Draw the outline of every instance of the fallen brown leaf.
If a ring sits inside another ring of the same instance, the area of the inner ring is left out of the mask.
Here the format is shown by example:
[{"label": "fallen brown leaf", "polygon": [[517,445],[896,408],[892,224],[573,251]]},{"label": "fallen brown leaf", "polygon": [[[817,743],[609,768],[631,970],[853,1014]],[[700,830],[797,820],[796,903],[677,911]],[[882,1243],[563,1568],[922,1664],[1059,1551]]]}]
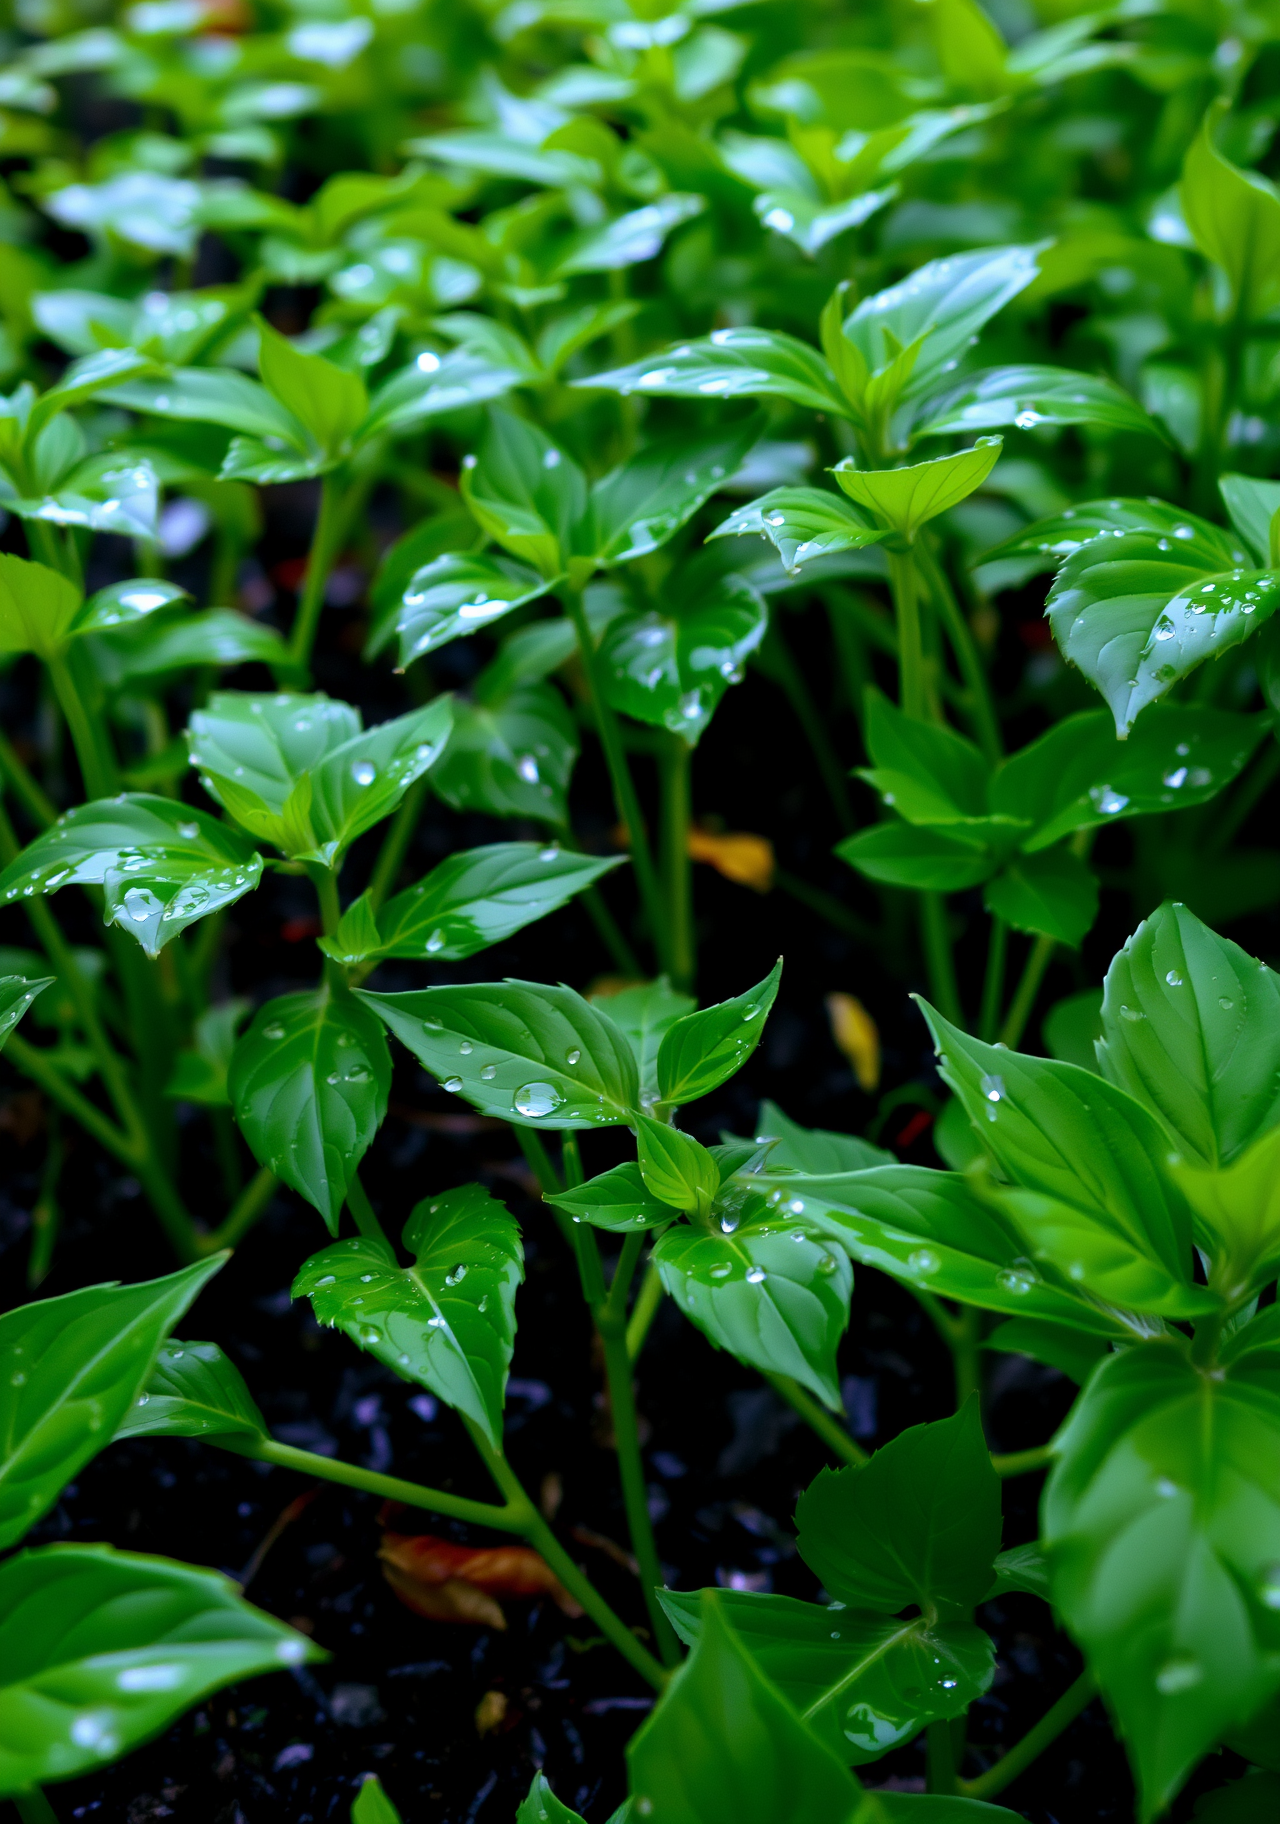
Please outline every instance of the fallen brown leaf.
[{"label": "fallen brown leaf", "polygon": [[709,864],[726,878],[765,894],[772,889],[775,865],[773,845],[766,837],[747,832],[716,833],[696,826],[689,830],[687,842],[689,856],[692,860]]},{"label": "fallen brown leaf", "polygon": [[879,1084],[881,1066],[879,1033],[876,1025],[859,1000],[846,992],[834,992],[827,995],[825,1004],[834,1041],[853,1067],[855,1076],[861,1088],[870,1094]]},{"label": "fallen brown leaf", "polygon": [[550,1595],[565,1615],[580,1616],[583,1612],[540,1555],[527,1546],[507,1545],[485,1548],[462,1546],[431,1535],[405,1535],[384,1531],[379,1553],[388,1582],[403,1602],[428,1618],[505,1628],[505,1619],[495,1598]]}]

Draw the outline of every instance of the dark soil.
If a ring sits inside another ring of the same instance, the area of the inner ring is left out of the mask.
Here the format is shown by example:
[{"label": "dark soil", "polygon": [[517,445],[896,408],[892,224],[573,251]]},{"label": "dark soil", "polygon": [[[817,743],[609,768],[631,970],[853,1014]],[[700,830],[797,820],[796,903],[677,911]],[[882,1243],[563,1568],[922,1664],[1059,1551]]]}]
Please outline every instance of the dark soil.
[{"label": "dark soil", "polygon": [[[378,1502],[183,1440],[115,1445],[85,1471],[31,1539],[105,1540],[247,1575],[250,1598],[309,1633],[331,1656],[321,1667],[257,1679],[215,1695],[148,1748],[52,1793],[59,1818],[121,1824],[171,1817],[185,1824],[344,1821],[362,1773],[377,1771],[408,1824],[506,1824],[539,1766],[562,1798],[599,1824],[624,1795],[624,1744],[650,1708],[650,1694],[608,1645],[548,1603],[510,1602],[505,1634],[424,1621],[401,1606],[379,1573]],[[688,1113],[696,1133],[747,1132],[765,1095],[804,1123],[874,1134],[913,1161],[936,1164],[927,1129],[937,1087],[924,1026],[907,995],[924,983],[879,974],[873,951],[777,891],[760,898],[698,869],[703,1001],[740,991],[786,955],[782,992],[760,1049],[739,1079]],[[625,1528],[589,1329],[561,1237],[535,1202],[511,1132],[473,1117],[401,1055],[390,1117],[365,1169],[366,1184],[390,1228],[426,1193],[478,1178],[507,1200],[524,1228],[528,1268],[507,1410],[510,1456],[527,1486],[554,1505],[561,1537],[628,1621],[644,1620],[637,1581],[618,1559]],[[793,1550],[795,1497],[827,1459],[823,1448],[753,1373],[713,1350],[667,1304],[657,1319],[637,1372],[652,1509],[670,1583],[684,1589],[715,1583],[815,1597],[817,1584]],[[282,1195],[187,1319],[185,1335],[218,1340],[242,1370],[277,1436],[292,1444],[482,1497],[492,1494],[455,1419],[289,1301],[297,1266],[327,1238],[314,1211]],[[877,903],[829,853],[838,832],[797,721],[771,685],[754,674],[728,698],[695,766],[695,809],[774,838],[781,863],[874,921]],[[852,1430],[869,1447],[950,1410],[951,1367],[931,1326],[905,1291],[871,1270],[860,1272],[840,1366]],[[46,1291],[167,1271],[170,1263],[140,1192],[81,1141],[63,1179],[64,1231]],[[971,1717],[976,1752],[1019,1738],[1076,1676],[1080,1660],[1043,1603],[1015,1597],[980,1612],[999,1645],[997,1680]],[[1132,1817],[1132,1789],[1124,1755],[1096,1702],[1002,1799],[1037,1824],[1120,1824]],[[224,991],[264,997],[314,979],[305,883],[276,880],[240,906]],[[9,1072],[0,1225],[6,1304],[23,1299],[28,1222],[43,1156],[38,1103]],[[574,906],[452,974],[461,981],[513,974],[585,985],[610,966],[583,912]],[[1009,1451],[1044,1441],[1068,1408],[1074,1390],[1063,1377],[1020,1357],[990,1358],[985,1409],[991,1447]],[[885,1046],[884,1103],[863,1096],[829,1037],[821,998],[833,988],[856,992],[876,1016]],[[403,707],[391,677],[358,669],[356,614],[331,610],[320,683],[344,695],[366,689],[371,718]],[[1052,970],[1043,1004],[1093,980],[1141,911],[1115,890],[1082,960]],[[514,832],[435,808],[425,818],[413,859],[420,873],[447,851]],[[212,1220],[218,1212],[206,1121],[196,1114],[183,1129],[185,1190]],[[604,848],[612,817],[590,743],[574,787],[579,829]],[[1006,1545],[1035,1537],[1038,1476],[1006,1483]],[[831,679],[818,611],[785,622],[812,680]],[[870,1782],[923,1790],[923,1745],[918,1743],[865,1770]],[[1193,1795],[1242,1767],[1227,1754],[1209,1760],[1173,1814],[1188,1819]],[[622,1156],[618,1135],[584,1136],[589,1172]],[[482,1738],[476,1708],[494,1691],[507,1701],[500,1725]],[[467,649],[439,662],[438,682],[462,684]],[[262,1556],[264,1539],[302,1494],[314,1495]],[[905,947],[910,906],[889,902],[884,916]],[[466,1530],[422,1515],[399,1524],[463,1538]],[[858,760],[853,722],[836,722],[843,763]],[[378,985],[420,985],[422,970],[397,964]],[[974,982],[982,960],[961,945],[962,979]],[[28,942],[17,914],[6,914],[3,941]],[[89,916],[66,895],[58,909],[71,919]],[[1126,864],[1125,837],[1116,830],[1113,866]],[[1235,933],[1265,950],[1271,932]]]}]

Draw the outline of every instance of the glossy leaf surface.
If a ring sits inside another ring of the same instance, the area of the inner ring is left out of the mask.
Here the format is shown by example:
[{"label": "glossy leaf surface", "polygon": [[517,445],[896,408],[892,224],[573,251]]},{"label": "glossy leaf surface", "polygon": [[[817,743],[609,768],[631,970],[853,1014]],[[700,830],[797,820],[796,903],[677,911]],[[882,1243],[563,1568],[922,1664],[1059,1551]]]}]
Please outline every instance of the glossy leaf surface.
[{"label": "glossy leaf surface", "polygon": [[920,526],[959,503],[983,483],[1002,451],[1000,438],[980,438],[972,449],[899,468],[868,470],[854,468],[847,460],[832,471],[840,488],[857,504],[873,513],[892,530],[912,539]]},{"label": "glossy leaf surface", "polygon": [[159,1733],[207,1693],[239,1680],[324,1657],[305,1637],[242,1600],[230,1580],[214,1572],[162,1558],[116,1551],[107,1545],[55,1545],[16,1555],[0,1566],[0,1791],[12,1793],[91,1772]]},{"label": "glossy leaf surface", "polygon": [[412,575],[405,589],[395,619],[400,668],[453,639],[476,632],[544,593],[547,585],[535,571],[485,553],[450,553],[425,564]]},{"label": "glossy leaf surface", "polygon": [[1235,944],[1212,931],[1182,905],[1164,905],[1145,921],[1112,961],[1105,980],[1099,1061],[1104,1076],[1146,1105],[1160,1118],[1175,1144],[1191,1162],[1209,1166],[1227,1165],[1262,1133],[1280,1123],[1280,977]]},{"label": "glossy leaf surface", "polygon": [[649,1107],[658,1097],[657,1063],[660,1046],[666,1033],[675,1023],[696,1010],[697,1003],[692,997],[672,989],[666,976],[642,985],[623,989],[615,994],[595,994],[591,1003],[625,1034],[635,1057],[640,1080],[641,1107]]},{"label": "glossy leaf surface", "polygon": [[741,1218],[728,1214],[712,1233],[683,1224],[661,1235],[652,1254],[664,1286],[679,1308],[715,1344],[762,1372],[787,1375],[813,1391],[832,1411],[841,1409],[834,1353],[848,1321],[853,1278],[847,1255],[817,1227],[785,1211],[775,1212],[760,1208]]},{"label": "glossy leaf surface", "polygon": [[751,584],[739,575],[713,576],[704,568],[690,566],[688,574],[672,581],[664,593],[670,608],[626,612],[609,625],[599,650],[606,694],[613,707],[641,721],[677,732],[691,745],[699,739],[730,684],[741,680],[746,659],[762,642],[768,625],[765,602]]},{"label": "glossy leaf surface", "polygon": [[566,793],[579,750],[575,726],[557,689],[547,682],[520,683],[491,699],[455,703],[448,746],[435,767],[432,784],[439,797],[456,809],[506,817],[524,817],[562,827],[567,821]]},{"label": "glossy leaf surface", "polygon": [[[843,1608],[836,1610],[784,1596],[726,1591],[718,1597],[721,1612],[753,1660],[830,1750],[854,1766],[870,1762],[919,1733],[931,1720],[960,1714],[989,1687],[995,1669],[991,1637],[964,1620],[930,1625],[919,1615],[905,1620]],[[662,1604],[682,1640],[695,1645],[702,1630],[700,1593],[663,1591]]]},{"label": "glossy leaf surface", "polygon": [[846,415],[849,408],[825,362],[813,347],[783,333],[754,327],[718,329],[708,338],[684,344],[628,366],[601,373],[575,384],[649,396],[705,397],[772,396],[785,398],[808,409]]},{"label": "glossy leaf surface", "polygon": [[319,940],[321,950],[347,965],[376,956],[448,960],[464,958],[498,942],[568,902],[573,895],[622,864],[620,858],[596,859],[570,850],[530,843],[502,843],[457,853],[440,864],[425,880],[392,897],[378,911],[372,927],[366,927],[367,902],[362,899],[347,910],[333,938]]},{"label": "glossy leaf surface", "polygon": [[0,976],[0,1048],[39,994],[46,988],[54,984],[56,977],[30,978],[13,975]]},{"label": "glossy leaf surface", "polygon": [[268,1428],[239,1371],[217,1344],[209,1342],[181,1342],[171,1338],[161,1348],[146,1383],[115,1432],[116,1439],[148,1435],[266,1438]]},{"label": "glossy leaf surface", "polygon": [[228,1088],[239,1126],[256,1158],[318,1209],[335,1235],[348,1183],[386,1114],[391,1077],[391,1060],[381,1026],[357,1000],[322,990],[286,995],[266,1003],[235,1047],[228,1073]]},{"label": "glossy leaf surface", "polygon": [[415,1256],[414,1266],[403,1270],[381,1243],[362,1237],[337,1243],[308,1259],[294,1283],[294,1297],[309,1296],[318,1321],[339,1328],[406,1379],[417,1381],[480,1426],[495,1448],[501,1448],[503,1395],[515,1336],[515,1294],[524,1272],[519,1230],[505,1208],[478,1185],[467,1185],[418,1203],[404,1228],[404,1247]]},{"label": "glossy leaf surface", "polygon": [[8,554],[0,556],[0,654],[34,653],[45,660],[57,655],[65,644],[80,605],[80,592],[65,577],[43,565]]},{"label": "glossy leaf surface", "polygon": [[674,1021],[662,1035],[656,1059],[656,1079],[659,1097],[664,1104],[677,1105],[700,1098],[738,1071],[757,1045],[778,990],[782,967],[781,958],[765,979],[743,994]]},{"label": "glossy leaf surface", "polygon": [[649,1190],[636,1162],[625,1162],[571,1189],[546,1199],[576,1219],[589,1222],[595,1227],[621,1232],[636,1228],[662,1227],[674,1219],[674,1208]]},{"label": "glossy leaf surface", "polygon": [[856,508],[826,490],[804,487],[779,487],[738,509],[713,532],[712,537],[759,535],[775,547],[785,570],[794,574],[808,560],[877,543],[886,536],[885,530],[873,527]]},{"label": "glossy leaf surface", "polygon": [[459,1093],[483,1112],[514,1122],[557,1129],[612,1125],[630,1120],[638,1104],[639,1087],[635,1056],[620,1029],[571,988],[510,981],[463,986],[445,986],[398,994],[360,993],[357,998],[375,1011],[388,1028],[452,1093]]},{"label": "glossy leaf surface", "polygon": [[56,1500],[64,1484],[107,1444],[143,1389],[163,1339],[227,1258],[223,1253],[161,1279],[130,1286],[97,1286],[20,1306],[0,1317],[0,1545],[13,1545]]},{"label": "glossy leaf surface", "polygon": [[1029,430],[1042,423],[1054,425],[1089,424],[1161,436],[1160,428],[1136,400],[1107,378],[1046,366],[1013,366],[993,369],[968,377],[944,396],[929,400],[922,408],[922,420],[913,426],[914,435],[965,434],[1007,427]]},{"label": "glossy leaf surface", "polygon": [[634,560],[661,548],[738,469],[758,436],[760,424],[754,417],[727,431],[694,439],[683,433],[657,440],[592,486],[586,526],[578,537],[579,547],[606,568]]}]

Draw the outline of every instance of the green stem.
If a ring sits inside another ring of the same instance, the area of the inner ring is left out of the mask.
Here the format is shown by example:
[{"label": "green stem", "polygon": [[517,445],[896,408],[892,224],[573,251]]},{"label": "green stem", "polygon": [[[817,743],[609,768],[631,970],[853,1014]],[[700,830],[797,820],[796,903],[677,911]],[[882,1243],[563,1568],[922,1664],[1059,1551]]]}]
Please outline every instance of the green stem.
[{"label": "green stem", "polygon": [[963,1025],[963,1017],[947,920],[945,897],[934,891],[920,891],[919,896],[922,936],[931,995],[940,1012],[953,1024]]},{"label": "green stem", "polygon": [[541,1136],[523,1125],[512,1123],[512,1129],[544,1195],[555,1195],[563,1189],[559,1176],[551,1160]]},{"label": "green stem", "polygon": [[428,791],[428,779],[424,775],[411,785],[389,824],[367,887],[368,898],[375,913],[394,886],[402,866]]},{"label": "green stem", "polygon": [[878,935],[874,927],[847,907],[836,896],[785,870],[774,867],[773,885],[791,896],[846,935],[864,943],[874,943]]},{"label": "green stem", "polygon": [[101,735],[85,708],[65,657],[60,655],[48,661],[48,672],[74,744],[87,798],[98,799],[109,796],[116,788],[116,770],[113,758],[104,753],[105,727]]},{"label": "green stem", "polygon": [[289,641],[289,656],[298,666],[309,667],[326,588],[340,538],[342,491],[346,481],[340,470],[324,476],[321,482],[320,501],[309,552],[302,594]]},{"label": "green stem", "polygon": [[48,827],[55,823],[58,813],[56,807],[22,761],[7,736],[0,732],[0,772],[32,821],[39,826]]},{"label": "green stem", "polygon": [[1021,1452],[993,1455],[991,1460],[996,1472],[1003,1480],[1034,1472],[1048,1466],[1053,1460],[1053,1450],[1051,1445],[1042,1445]]},{"label": "green stem", "polygon": [[969,717],[974,735],[987,760],[993,765],[1001,758],[1003,749],[986,671],[970,627],[935,551],[926,533],[914,546],[921,569],[927,579],[966,688]]},{"label": "green stem", "polygon": [[518,1529],[541,1554],[565,1586],[627,1660],[657,1691],[665,1687],[667,1671],[643,1646],[603,1599],[569,1556],[530,1499],[503,1454],[494,1449],[478,1426],[464,1415],[464,1423],[496,1486],[506,1499],[507,1511],[521,1517]]},{"label": "green stem", "polygon": [[578,897],[596,929],[597,933],[615,968],[626,978],[640,979],[644,973],[638,958],[614,917],[598,887],[592,884],[580,891]]},{"label": "green stem", "polygon": [[955,1795],[957,1788],[954,1747],[951,1720],[941,1719],[928,1724],[926,1733],[927,1755],[927,1792],[937,1795]]},{"label": "green stem", "polygon": [[845,768],[827,734],[825,719],[819,712],[802,672],[783,636],[775,615],[760,654],[760,666],[780,687],[787,698],[811,750],[815,764],[822,779],[838,824],[846,835],[855,829],[856,823],[848,793]]},{"label": "green stem", "polygon": [[988,952],[980,1015],[978,1036],[985,1043],[991,1043],[997,1030],[1002,1002],[1007,950],[1008,925],[1000,916],[992,915],[989,935]]},{"label": "green stem", "polygon": [[915,561],[910,550],[899,552],[887,548],[886,553],[897,622],[899,657],[899,701],[904,712],[915,719],[928,720],[922,627]]},{"label": "green stem", "polygon": [[455,1519],[509,1533],[524,1533],[524,1515],[510,1506],[477,1501],[355,1466],[266,1439],[242,1449],[232,1446],[237,1452],[284,1468],[431,1511]]},{"label": "green stem", "polygon": [[642,1350],[649,1330],[660,1306],[664,1291],[660,1272],[650,1257],[627,1327],[626,1338],[628,1356],[634,1364]]},{"label": "green stem", "polygon": [[1219,853],[1226,849],[1280,771],[1280,741],[1272,740],[1237,785],[1227,802],[1217,801],[1212,808],[1206,807],[1210,825],[1205,846],[1210,853]]},{"label": "green stem", "polygon": [[136,1168],[137,1158],[132,1141],[77,1089],[63,1078],[57,1067],[48,1061],[43,1050],[31,1044],[19,1034],[13,1032],[5,1043],[10,1061],[25,1075],[38,1084],[45,1093],[108,1151],[131,1169]]},{"label": "green stem", "polygon": [[692,986],[697,971],[693,908],[692,863],[689,853],[689,836],[691,820],[691,772],[692,750],[680,735],[669,732],[659,751],[662,810],[661,835],[662,875],[670,937],[672,985],[685,991]]},{"label": "green stem", "polygon": [[200,1238],[199,1247],[202,1254],[215,1252],[235,1246],[263,1215],[279,1183],[276,1174],[266,1167],[262,1167],[241,1193],[221,1225]]},{"label": "green stem", "polygon": [[1035,939],[1025,964],[1023,972],[1000,1034],[1000,1042],[1013,1050],[1017,1047],[1031,1014],[1046,971],[1056,946],[1055,938],[1042,934]]},{"label": "green stem", "polygon": [[385,1247],[395,1256],[391,1245],[360,1181],[357,1173],[353,1171],[346,1193],[346,1203],[361,1236]]},{"label": "green stem", "polygon": [[1085,1670],[1036,1725],[988,1771],[972,1780],[957,1782],[961,1796],[984,1801],[992,1799],[1016,1779],[1079,1715],[1095,1695],[1096,1686],[1092,1672]]},{"label": "green stem", "polygon": [[765,1373],[764,1378],[792,1407],[816,1435],[820,1437],[840,1460],[848,1464],[861,1465],[869,1461],[869,1456],[853,1439],[835,1417],[792,1378],[779,1374]]},{"label": "green stem", "polygon": [[28,1792],[15,1794],[13,1800],[23,1824],[58,1824],[57,1815],[47,1797],[40,1788],[33,1788]]},{"label": "green stem", "polygon": [[31,1214],[31,1246],[28,1260],[27,1279],[28,1287],[33,1289],[39,1285],[49,1272],[60,1223],[60,1210],[58,1200],[58,1186],[66,1154],[66,1145],[60,1113],[56,1107],[49,1112],[47,1149],[38,1197]]},{"label": "green stem", "polygon": [[617,813],[628,832],[632,864],[652,941],[663,969],[673,974],[670,939],[662,897],[617,719],[605,696],[597,655],[583,605],[581,591],[565,587],[560,598],[573,624],[596,725],[610,778]]},{"label": "green stem", "polygon": [[321,864],[312,862],[305,864],[316,893],[321,917],[323,935],[328,936],[334,935],[341,918],[341,906],[338,891],[337,877],[334,870]]},{"label": "green stem", "polygon": [[625,1314],[611,1314],[607,1306],[595,1313],[603,1347],[616,1453],[632,1549],[636,1557],[653,1633],[664,1665],[672,1668],[680,1663],[679,1643],[659,1601],[658,1590],[665,1585],[653,1532],[641,1453],[632,1374],[632,1361],[627,1349]]},{"label": "green stem", "polygon": [[962,1306],[956,1324],[955,1338],[952,1345],[955,1374],[955,1397],[957,1409],[974,1393],[980,1392],[981,1372],[980,1350],[981,1330],[981,1318],[978,1309],[972,1306]]}]

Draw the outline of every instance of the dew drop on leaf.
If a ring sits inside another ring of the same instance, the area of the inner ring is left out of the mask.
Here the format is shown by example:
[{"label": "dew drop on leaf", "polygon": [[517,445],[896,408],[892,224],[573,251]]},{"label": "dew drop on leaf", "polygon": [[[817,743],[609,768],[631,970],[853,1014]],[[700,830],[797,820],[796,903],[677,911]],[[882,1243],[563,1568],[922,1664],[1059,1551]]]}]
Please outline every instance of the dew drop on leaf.
[{"label": "dew drop on leaf", "polygon": [[553,1113],[563,1104],[564,1098],[555,1085],[546,1082],[533,1081],[518,1088],[512,1100],[516,1111],[527,1118],[538,1119]]}]

